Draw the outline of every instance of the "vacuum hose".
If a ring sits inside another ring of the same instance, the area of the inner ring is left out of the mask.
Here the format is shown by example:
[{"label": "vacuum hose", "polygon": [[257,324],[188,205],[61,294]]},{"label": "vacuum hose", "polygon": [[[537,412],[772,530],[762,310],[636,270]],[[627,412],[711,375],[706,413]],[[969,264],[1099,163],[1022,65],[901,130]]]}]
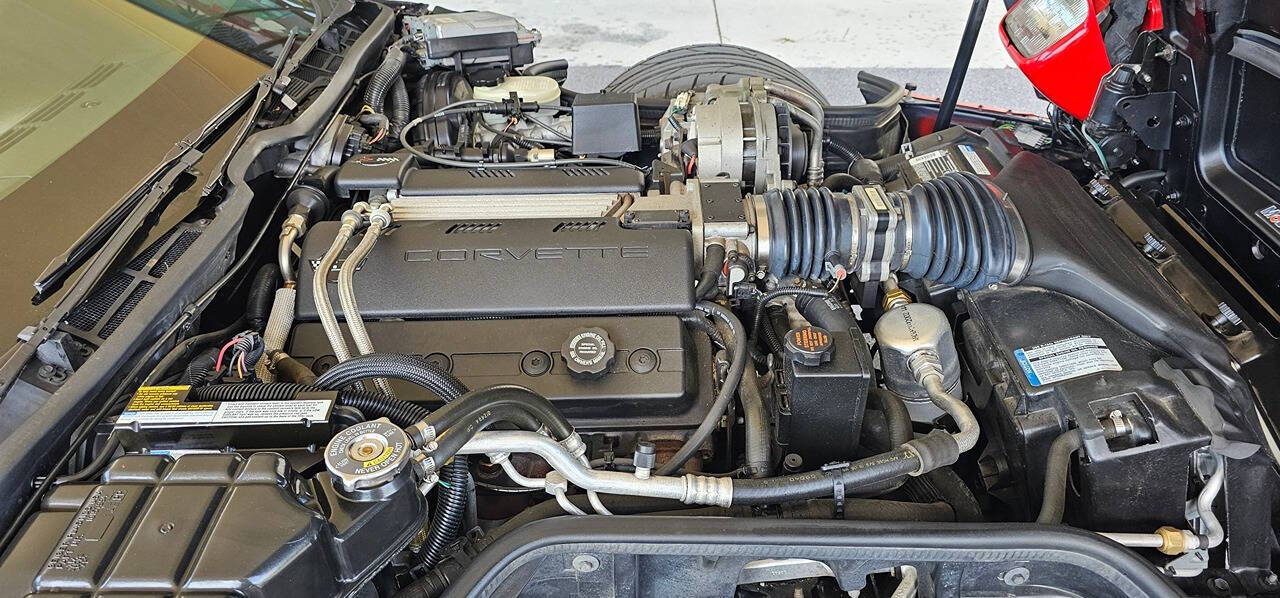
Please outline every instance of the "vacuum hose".
[{"label": "vacuum hose", "polygon": [[876,185],[856,187],[843,194],[824,187],[790,190],[776,190],[749,198],[757,232],[756,257],[775,276],[813,279],[850,274],[863,281],[885,280],[894,272],[940,284],[974,290],[998,282],[1015,283],[1025,275],[1031,250],[1021,218],[1002,191],[972,173],[952,172],[902,191],[888,192]]}]

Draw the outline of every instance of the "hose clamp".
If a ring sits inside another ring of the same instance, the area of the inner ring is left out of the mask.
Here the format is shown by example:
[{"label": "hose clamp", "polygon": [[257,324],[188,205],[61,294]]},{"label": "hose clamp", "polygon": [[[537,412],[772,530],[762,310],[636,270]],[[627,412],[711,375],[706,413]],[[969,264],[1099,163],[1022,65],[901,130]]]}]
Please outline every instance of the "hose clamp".
[{"label": "hose clamp", "polygon": [[580,435],[576,431],[573,432],[563,440],[559,442],[570,454],[575,459],[580,459],[585,456],[587,448]]},{"label": "hose clamp", "polygon": [[432,477],[437,472],[438,467],[433,457],[420,453],[413,456],[413,465],[424,479]]},{"label": "hose clamp", "polygon": [[1014,255],[1007,274],[1002,282],[1009,284],[1016,284],[1026,277],[1029,272],[1032,258],[1032,251],[1028,233],[1024,223],[1016,207],[1010,199],[1007,193],[999,193],[999,203],[1008,216],[1007,220],[1013,237]]},{"label": "hose clamp", "polygon": [[409,426],[405,430],[418,448],[422,448],[431,443],[437,438],[437,432],[434,426],[426,423],[424,419]]}]

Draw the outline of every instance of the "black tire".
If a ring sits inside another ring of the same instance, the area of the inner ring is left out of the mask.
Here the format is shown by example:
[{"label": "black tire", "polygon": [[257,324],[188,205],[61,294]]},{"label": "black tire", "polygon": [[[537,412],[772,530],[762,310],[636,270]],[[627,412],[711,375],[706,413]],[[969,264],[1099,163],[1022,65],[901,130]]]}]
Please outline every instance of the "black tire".
[{"label": "black tire", "polygon": [[731,84],[743,77],[757,76],[784,83],[808,93],[825,105],[830,103],[811,81],[795,68],[765,53],[743,47],[725,44],[697,44],[670,49],[651,56],[628,68],[606,86],[606,91],[620,93],[633,93],[642,98],[672,98],[685,90],[705,88],[708,84]]}]

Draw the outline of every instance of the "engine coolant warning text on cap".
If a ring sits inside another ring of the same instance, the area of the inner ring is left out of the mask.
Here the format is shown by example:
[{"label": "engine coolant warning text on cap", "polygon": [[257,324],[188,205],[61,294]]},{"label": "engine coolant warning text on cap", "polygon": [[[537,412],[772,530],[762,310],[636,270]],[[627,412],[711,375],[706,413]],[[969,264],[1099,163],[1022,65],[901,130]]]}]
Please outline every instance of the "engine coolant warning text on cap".
[{"label": "engine coolant warning text on cap", "polygon": [[1077,336],[1027,348],[1021,348],[1014,351],[1014,355],[1032,386],[1040,386],[1068,379],[1105,371],[1121,371],[1122,369],[1102,339],[1088,336]]}]

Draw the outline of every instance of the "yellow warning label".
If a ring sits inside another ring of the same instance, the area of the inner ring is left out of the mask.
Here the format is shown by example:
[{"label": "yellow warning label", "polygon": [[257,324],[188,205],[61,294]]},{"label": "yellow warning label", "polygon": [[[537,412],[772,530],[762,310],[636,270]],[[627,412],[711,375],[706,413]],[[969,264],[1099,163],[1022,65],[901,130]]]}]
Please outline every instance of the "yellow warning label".
[{"label": "yellow warning label", "polygon": [[213,402],[185,402],[184,400],[190,390],[190,386],[185,385],[181,386],[156,386],[140,387],[135,394],[126,408],[126,411],[145,412],[168,411],[206,411],[215,409],[218,404]]},{"label": "yellow warning label", "polygon": [[388,459],[394,451],[392,446],[387,446],[381,454],[373,459],[363,462],[362,465],[365,468],[375,467]]}]

